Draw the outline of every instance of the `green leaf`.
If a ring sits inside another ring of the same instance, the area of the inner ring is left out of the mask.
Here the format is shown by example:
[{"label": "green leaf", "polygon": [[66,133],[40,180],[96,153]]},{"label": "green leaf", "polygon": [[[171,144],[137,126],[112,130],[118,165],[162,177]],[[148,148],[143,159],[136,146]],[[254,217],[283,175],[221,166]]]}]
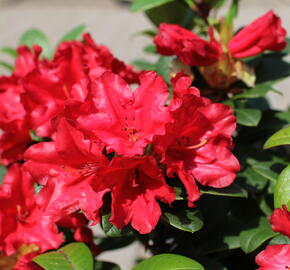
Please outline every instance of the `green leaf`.
[{"label": "green leaf", "polygon": [[194,14],[193,10],[186,5],[183,1],[172,1],[174,2],[169,2],[164,5],[160,6],[150,9],[145,12],[147,16],[155,26],[159,26],[159,24],[164,23],[177,24],[183,27],[190,29],[192,29],[194,22],[193,17],[194,19]]},{"label": "green leaf", "polygon": [[81,243],[71,243],[55,251],[44,253],[32,259],[39,265],[46,270],[93,270],[93,257],[89,249],[85,244]]},{"label": "green leaf", "polygon": [[144,52],[151,54],[156,54],[156,46],[154,45],[149,45],[144,48]]},{"label": "green leaf", "polygon": [[107,215],[103,215],[102,218],[101,225],[104,232],[107,236],[112,237],[119,237],[127,234],[131,231],[124,229],[119,229],[110,222],[109,220],[111,216],[111,214],[105,214]]},{"label": "green leaf", "polygon": [[195,6],[194,0],[184,0],[188,5],[191,9],[192,8]]},{"label": "green leaf", "polygon": [[133,268],[132,270],[204,270],[203,266],[197,262],[189,258],[180,255],[172,254],[159,254],[143,261]]},{"label": "green leaf", "polygon": [[203,222],[199,216],[199,212],[198,210],[188,209],[178,209],[180,210],[173,211],[173,210],[169,212],[169,211],[164,212],[162,216],[162,220],[176,228],[180,229],[181,230],[193,233],[199,230],[203,227]]},{"label": "green leaf", "polygon": [[255,162],[248,160],[249,164],[250,164],[252,169],[257,173],[273,182],[276,182],[278,177],[278,174],[271,170],[271,165],[272,167],[273,162],[269,161],[253,161]]},{"label": "green leaf", "polygon": [[238,178],[245,179],[245,183],[250,186],[256,188],[257,190],[261,190],[264,189],[268,182],[268,179],[254,171],[252,168],[248,167],[243,171],[238,173]]},{"label": "green leaf", "polygon": [[172,61],[172,57],[161,56],[158,61],[154,70],[160,75],[162,76],[164,80],[168,83],[170,83],[170,65]]},{"label": "green leaf", "polygon": [[261,111],[254,109],[236,109],[235,111],[237,118],[237,123],[244,126],[257,126],[260,120],[261,120],[261,115],[262,117]]},{"label": "green leaf", "polygon": [[109,262],[100,261],[96,261],[95,264],[94,270],[121,270],[121,268],[117,265],[113,263]]},{"label": "green leaf", "polygon": [[258,221],[256,220],[250,224],[249,223],[250,229],[245,230],[241,231],[240,236],[240,242],[241,248],[245,253],[249,253],[255,250],[260,246],[266,241],[272,238],[278,234],[278,233],[272,231],[271,225],[270,224],[267,218],[261,217]]},{"label": "green leaf", "polygon": [[175,1],[173,0],[134,0],[130,8],[131,11],[135,12],[139,11],[143,11],[156,7],[163,5],[170,2]]},{"label": "green leaf", "polygon": [[87,26],[83,24],[81,25],[80,25],[74,28],[67,33],[60,39],[59,43],[63,42],[64,41],[68,41],[75,40],[79,39],[84,32],[84,31],[86,27]]},{"label": "green leaf", "polygon": [[4,67],[6,70],[13,71],[14,67],[10,64],[6,62],[2,61],[0,61],[0,66]]},{"label": "green leaf", "polygon": [[277,146],[285,145],[289,145],[290,143],[290,126],[287,127],[282,129],[277,132],[270,137],[265,143],[263,147],[266,149]]},{"label": "green leaf", "polygon": [[38,29],[31,29],[27,31],[21,36],[19,43],[19,45],[25,45],[29,47],[31,47],[34,45],[38,45],[42,47],[42,55],[43,55],[48,58],[50,58],[52,55],[52,50],[49,42],[48,39],[44,33]]},{"label": "green leaf", "polygon": [[155,68],[155,64],[153,63],[147,62],[149,61],[138,59],[140,60],[135,60],[132,62],[133,66],[137,68],[137,69],[144,70],[154,70]]},{"label": "green leaf", "polygon": [[278,178],[277,182],[275,186],[274,195],[274,204],[275,208],[280,208],[283,206],[281,205],[286,205],[290,210],[290,165],[289,165],[282,171]]},{"label": "green leaf", "polygon": [[287,45],[282,52],[285,52],[286,54],[290,54],[290,39],[288,36],[286,39]]},{"label": "green leaf", "polygon": [[240,94],[233,96],[232,100],[233,99],[237,99],[252,98],[257,98],[265,96],[269,91],[272,91],[280,93],[276,90],[268,83],[265,83],[257,85],[255,87]]},{"label": "green leaf", "polygon": [[12,57],[13,58],[17,58],[17,51],[15,49],[7,47],[0,49],[1,52]]},{"label": "green leaf", "polygon": [[278,174],[271,170],[271,167],[274,163],[270,161],[271,162],[265,162],[248,159],[248,163],[250,164],[252,169],[257,173],[264,177],[273,182],[276,182],[278,177]]},{"label": "green leaf", "polygon": [[231,186],[225,188],[221,188],[217,189],[218,188],[213,189],[213,188],[204,188],[200,190],[201,194],[206,194],[219,196],[234,197],[240,197],[247,198],[248,196],[248,195],[247,191],[236,184],[232,184]]},{"label": "green leaf", "polygon": [[5,166],[1,165],[0,166],[0,185],[2,185],[3,179],[5,175],[7,170]]},{"label": "green leaf", "polygon": [[275,237],[269,242],[269,245],[273,245],[288,244],[288,245],[290,244],[290,240],[289,237],[283,235],[279,235]]},{"label": "green leaf", "polygon": [[232,0],[232,3],[227,14],[226,18],[225,19],[225,23],[226,21],[227,25],[232,25],[233,23],[234,18],[237,16],[238,12],[238,10],[239,0]]}]

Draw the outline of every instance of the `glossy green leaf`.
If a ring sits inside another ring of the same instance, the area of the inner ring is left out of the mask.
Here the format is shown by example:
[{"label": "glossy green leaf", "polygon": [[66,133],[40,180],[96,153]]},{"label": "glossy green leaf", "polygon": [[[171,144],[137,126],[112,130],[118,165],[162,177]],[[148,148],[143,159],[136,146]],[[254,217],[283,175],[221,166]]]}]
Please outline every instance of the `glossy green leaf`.
[{"label": "glossy green leaf", "polygon": [[220,189],[214,188],[216,189],[210,188],[204,188],[200,190],[201,194],[206,194],[219,196],[234,197],[240,197],[247,198],[248,196],[248,195],[247,191],[238,185],[236,184],[232,184],[231,186],[224,188],[218,188]]},{"label": "glossy green leaf", "polygon": [[45,57],[50,58],[52,54],[52,50],[49,42],[48,39],[44,33],[38,29],[31,29],[27,31],[21,36],[19,43],[19,45],[25,45],[29,47],[31,47],[34,45],[39,45],[42,49],[43,50],[42,53]]},{"label": "glossy green leaf", "polygon": [[271,167],[274,163],[270,161],[268,162],[257,161],[252,160],[248,160],[248,162],[251,166],[252,169],[257,173],[264,177],[273,182],[276,182],[278,177],[278,174],[275,172],[271,170]]},{"label": "glossy green leaf", "polygon": [[79,39],[84,32],[86,27],[87,26],[83,24],[81,25],[80,25],[74,28],[67,33],[60,39],[59,43],[64,41],[68,41],[75,40]]},{"label": "glossy green leaf", "polygon": [[203,266],[197,262],[189,258],[180,255],[172,254],[161,254],[152,257],[143,261],[133,268],[132,270],[204,270]]},{"label": "glossy green leaf", "polygon": [[290,165],[289,165],[282,171],[278,178],[277,182],[275,186],[274,195],[274,204],[275,208],[281,208],[283,204],[284,205],[287,205],[288,209],[290,209]]},{"label": "glossy green leaf", "polygon": [[93,257],[89,249],[85,244],[81,243],[71,243],[55,251],[44,253],[32,259],[39,265],[46,270],[93,270]]},{"label": "glossy green leaf", "polygon": [[16,58],[17,56],[17,51],[13,48],[6,47],[1,49],[0,48],[0,52],[1,52],[12,57],[12,58]]},{"label": "glossy green leaf", "polygon": [[117,265],[113,263],[109,262],[100,261],[96,261],[95,264],[94,270],[121,270],[121,268]]},{"label": "glossy green leaf", "polygon": [[203,227],[203,222],[199,216],[199,212],[198,210],[190,209],[179,209],[175,211],[167,211],[163,213],[162,218],[165,222],[181,230],[193,233],[199,230]]},{"label": "glossy green leaf", "polygon": [[255,221],[250,224],[249,225],[250,228],[246,230],[241,231],[240,236],[240,242],[241,248],[245,253],[249,253],[255,250],[260,246],[266,241],[272,238],[278,234],[278,233],[272,231],[271,225],[270,224],[267,218],[261,217],[260,219]]},{"label": "glossy green leaf", "polygon": [[0,66],[4,67],[5,69],[9,71],[13,71],[14,67],[10,64],[6,62],[2,61],[0,61]]},{"label": "glossy green leaf", "polygon": [[261,115],[261,111],[254,109],[236,109],[235,111],[237,118],[237,123],[244,126],[257,126],[259,123],[261,119],[262,113]]},{"label": "glossy green leaf", "polygon": [[170,2],[175,1],[173,0],[134,0],[130,8],[130,10],[134,12],[139,11],[143,11],[156,7],[163,5]]},{"label": "glossy green leaf", "polygon": [[280,130],[274,134],[266,141],[264,145],[264,149],[266,149],[277,146],[285,145],[289,145],[290,143],[290,126],[287,127]]},{"label": "glossy green leaf", "polygon": [[5,176],[7,170],[5,166],[1,165],[0,166],[0,186],[2,184],[4,176]]},{"label": "glossy green leaf", "polygon": [[251,98],[255,98],[264,97],[269,91],[273,91],[279,93],[280,95],[280,92],[279,92],[273,88],[270,84],[266,83],[262,84],[257,85],[253,88],[249,90],[243,92],[243,93],[233,96],[233,99],[238,99]]}]

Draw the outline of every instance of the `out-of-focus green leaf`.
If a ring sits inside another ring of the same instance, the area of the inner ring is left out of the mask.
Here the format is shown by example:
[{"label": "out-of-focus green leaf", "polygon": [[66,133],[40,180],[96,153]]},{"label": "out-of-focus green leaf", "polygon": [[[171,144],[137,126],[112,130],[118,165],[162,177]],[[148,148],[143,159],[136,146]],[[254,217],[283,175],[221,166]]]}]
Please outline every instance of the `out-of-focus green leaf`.
[{"label": "out-of-focus green leaf", "polygon": [[170,65],[172,62],[172,57],[162,56],[161,56],[156,64],[156,66],[154,70],[160,75],[162,76],[164,80],[168,83],[170,82]]},{"label": "out-of-focus green leaf", "polygon": [[105,234],[110,237],[119,237],[130,233],[131,232],[125,229],[119,229],[110,222],[109,220],[111,216],[111,214],[107,214],[102,216],[101,226]]},{"label": "out-of-focus green leaf", "polygon": [[250,228],[250,229],[245,230],[241,231],[240,236],[240,242],[241,248],[245,253],[249,253],[255,250],[266,241],[272,238],[278,234],[278,233],[272,231],[271,225],[270,224],[267,218],[261,217],[260,218],[260,219],[255,221],[251,224],[249,224]]},{"label": "out-of-focus green leaf", "polygon": [[278,178],[277,182],[275,186],[274,197],[274,204],[275,208],[280,208],[284,205],[286,205],[290,210],[290,165],[289,165],[282,171]]},{"label": "out-of-focus green leaf", "polygon": [[237,123],[244,126],[257,126],[259,123],[261,119],[262,113],[261,115],[261,111],[254,109],[236,109],[235,111],[237,118]]},{"label": "out-of-focus green leaf", "polygon": [[67,33],[60,39],[59,43],[64,41],[68,41],[75,40],[79,39],[84,32],[86,27],[87,26],[83,24],[81,25],[80,25],[74,28]]},{"label": "out-of-focus green leaf", "polygon": [[192,29],[194,22],[193,17],[194,19],[194,14],[193,10],[189,7],[182,1],[175,1],[167,3],[164,5],[160,6],[150,9],[145,12],[148,17],[155,26],[159,26],[159,24],[165,22],[165,23],[178,24],[185,28]]},{"label": "out-of-focus green leaf", "polygon": [[269,91],[273,91],[280,94],[280,92],[276,90],[268,83],[264,83],[262,84],[256,85],[255,87],[240,94],[233,96],[232,100],[233,99],[237,99],[252,98],[257,98],[265,96]]},{"label": "out-of-focus green leaf", "polygon": [[210,188],[204,188],[200,190],[201,194],[206,194],[219,196],[234,197],[240,197],[247,198],[248,196],[248,194],[246,190],[236,184],[232,184],[231,186],[224,188],[218,188],[220,189],[214,188],[216,189]]},{"label": "out-of-focus green leaf", "polygon": [[276,182],[278,177],[278,174],[272,170],[271,169],[273,162],[269,161],[270,162],[265,162],[248,159],[248,163],[252,166],[251,167],[255,172],[268,179],[271,181]]},{"label": "out-of-focus green leaf", "polygon": [[3,179],[5,175],[7,170],[5,166],[1,165],[0,166],[0,185],[2,185]]},{"label": "out-of-focus green leaf", "polygon": [[157,31],[149,29],[150,30],[146,30],[139,32],[135,33],[131,36],[133,37],[141,35],[147,36],[151,38],[156,36],[157,35]]},{"label": "out-of-focus green leaf", "polygon": [[274,134],[266,141],[264,145],[264,149],[266,149],[277,146],[285,145],[289,145],[290,143],[290,126],[285,128],[284,128],[280,130]]},{"label": "out-of-focus green leaf", "polygon": [[131,11],[135,12],[139,11],[143,11],[156,7],[163,5],[170,2],[175,1],[173,0],[134,0],[130,8]]},{"label": "out-of-focus green leaf", "polygon": [[123,235],[120,237],[104,237],[98,244],[98,248],[99,246],[102,251],[104,251],[117,249],[128,246],[136,240],[134,236],[132,235]]},{"label": "out-of-focus green leaf", "polygon": [[286,39],[287,45],[283,51],[284,52],[287,54],[290,54],[290,39],[288,36]]},{"label": "out-of-focus green leaf", "polygon": [[238,15],[238,10],[239,0],[232,0],[232,3],[227,14],[226,18],[225,19],[225,23],[226,21],[227,25],[232,25],[233,23],[234,18]]},{"label": "out-of-focus green leaf", "polygon": [[17,51],[15,49],[7,47],[0,49],[0,53],[1,52],[12,57],[12,58],[16,58],[17,56]]},{"label": "out-of-focus green leaf", "polygon": [[32,47],[33,45],[37,45],[41,46],[42,50],[42,55],[43,55],[48,58],[50,58],[52,55],[52,50],[49,42],[48,39],[44,33],[38,29],[31,29],[27,31],[21,36],[19,43],[19,45],[25,45],[29,47]]},{"label": "out-of-focus green leaf", "polygon": [[46,270],[93,270],[93,257],[89,249],[85,244],[81,243],[71,243],[59,249],[60,250],[45,253],[33,258],[33,261],[39,265]]},{"label": "out-of-focus green leaf", "polygon": [[208,0],[208,2],[210,2],[214,8],[219,8],[223,6],[225,1],[226,0]]},{"label": "out-of-focus green leaf", "polygon": [[245,184],[246,184],[257,189],[257,190],[261,190],[264,189],[268,182],[268,179],[254,171],[253,169],[248,167],[243,171],[239,173],[238,174],[238,178],[246,179],[245,180]]},{"label": "out-of-focus green leaf", "polygon": [[172,254],[159,254],[143,261],[133,268],[132,270],[204,270],[203,266],[197,262],[189,258],[180,255]]},{"label": "out-of-focus green leaf", "polygon": [[0,66],[4,67],[5,69],[9,71],[13,71],[14,67],[10,64],[6,62],[2,61],[0,61]]},{"label": "out-of-focus green leaf", "polygon": [[133,66],[137,68],[137,69],[144,70],[155,70],[155,66],[156,67],[154,63],[151,63],[145,60],[141,60],[142,59],[138,60],[135,60],[132,62]]},{"label": "out-of-focus green leaf", "polygon": [[161,219],[173,226],[181,230],[193,233],[201,229],[203,225],[203,222],[199,216],[199,214],[198,210],[188,209],[179,209],[175,211],[173,211],[173,210],[169,212],[169,211],[164,212]]},{"label": "out-of-focus green leaf", "polygon": [[144,50],[146,53],[152,54],[156,54],[156,46],[154,45],[149,45],[145,47]]},{"label": "out-of-focus green leaf", "polygon": [[121,270],[121,268],[117,265],[113,263],[109,262],[100,261],[96,261],[95,264],[94,270]]}]

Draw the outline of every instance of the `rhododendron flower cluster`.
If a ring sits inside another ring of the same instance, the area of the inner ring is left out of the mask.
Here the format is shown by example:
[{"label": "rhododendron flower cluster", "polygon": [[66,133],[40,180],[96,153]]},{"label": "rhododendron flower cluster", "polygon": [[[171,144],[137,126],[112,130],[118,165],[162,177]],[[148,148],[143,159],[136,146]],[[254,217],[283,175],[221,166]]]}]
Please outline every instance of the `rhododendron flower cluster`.
[{"label": "rhododendron flower cluster", "polygon": [[[220,188],[228,186],[233,182],[236,174],[239,170],[239,163],[231,151],[233,147],[232,138],[236,125],[232,110],[229,106],[212,102],[208,99],[200,96],[199,90],[191,86],[191,79],[182,73],[172,79],[173,97],[169,100],[169,88],[161,76],[152,71],[137,72],[113,56],[106,47],[95,44],[87,33],[81,41],[61,42],[52,60],[40,58],[41,50],[37,45],[32,50],[24,46],[18,49],[18,56],[13,75],[0,77],[0,91],[2,103],[0,110],[0,127],[2,131],[0,149],[2,164],[10,166],[0,191],[0,251],[6,256],[10,256],[29,246],[21,259],[23,261],[47,250],[58,248],[64,241],[62,233],[58,232],[58,227],[68,228],[73,231],[75,240],[86,242],[96,255],[100,252],[92,240],[92,232],[87,226],[89,221],[96,225],[100,220],[102,206],[109,206],[111,213],[110,222],[119,228],[129,225],[142,234],[151,232],[157,224],[162,212],[159,201],[171,205],[176,198],[175,189],[166,182],[169,177],[176,181],[181,180],[187,190],[189,206],[194,206],[194,202],[200,198],[199,185]],[[131,83],[137,84],[137,88],[132,90]],[[32,265],[26,264],[28,269],[34,269]]]}]

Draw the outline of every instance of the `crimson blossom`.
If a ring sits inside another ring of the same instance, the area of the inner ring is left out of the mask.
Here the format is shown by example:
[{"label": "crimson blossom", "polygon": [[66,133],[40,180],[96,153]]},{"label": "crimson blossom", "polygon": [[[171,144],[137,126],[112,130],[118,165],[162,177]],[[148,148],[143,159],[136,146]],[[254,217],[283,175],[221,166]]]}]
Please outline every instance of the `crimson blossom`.
[{"label": "crimson blossom", "polygon": [[199,96],[199,92],[196,88],[190,87],[191,81],[189,77],[178,74],[174,81],[173,98],[169,106],[173,122],[167,124],[165,135],[156,137],[154,144],[155,148],[162,158],[161,162],[167,164],[167,173],[170,178],[175,174],[179,177],[185,186],[188,192],[189,206],[198,199],[200,195],[195,180],[205,186],[220,188],[228,186],[234,181],[236,172],[240,169],[239,162],[231,152],[233,146],[231,137],[236,127],[235,117],[232,110],[229,106],[218,103],[213,103],[208,99]]},{"label": "crimson blossom", "polygon": [[15,64],[15,68],[11,76],[4,76],[0,77],[0,94],[2,105],[0,109],[0,127],[3,132],[0,136],[0,162],[5,165],[23,159],[22,155],[26,147],[33,142],[29,132],[34,131],[38,137],[53,137],[53,132],[51,124],[51,120],[64,110],[66,103],[73,102],[83,102],[87,95],[90,82],[96,79],[103,73],[108,70],[118,74],[128,82],[133,83],[138,82],[138,72],[135,72],[132,68],[113,56],[111,52],[104,46],[95,44],[89,34],[85,34],[82,42],[77,41],[63,42],[58,47],[53,60],[48,60],[40,58],[41,48],[35,45],[32,50],[24,46],[18,48],[18,57]]},{"label": "crimson blossom", "polygon": [[[235,128],[235,118],[229,106],[213,103],[207,99],[200,97],[198,89],[191,87],[191,79],[179,73],[172,81],[174,86],[173,97],[168,107],[167,102],[169,94],[168,87],[162,78],[154,72],[144,72],[139,76],[140,86],[132,92],[127,83],[119,76],[111,72],[105,72],[97,79],[91,83],[87,97],[83,103],[74,102],[67,104],[65,111],[58,116],[53,123],[55,135],[52,142],[42,142],[31,146],[25,153],[25,167],[43,188],[39,194],[39,200],[48,202],[46,210],[50,215],[61,217],[69,215],[79,210],[95,225],[99,220],[100,211],[103,206],[107,209],[110,203],[112,215],[109,221],[120,228],[129,224],[140,233],[149,233],[156,225],[161,214],[161,210],[157,200],[170,204],[175,200],[175,190],[166,184],[164,173],[171,177],[176,173],[183,182],[188,192],[190,205],[200,197],[195,179],[201,184],[218,188],[227,186],[232,183],[239,168],[239,163],[231,152],[232,144],[231,137]],[[109,197],[103,198],[108,193]]]},{"label": "crimson blossom", "polygon": [[[0,251],[6,256],[15,256],[12,254],[18,254],[21,249],[26,251],[19,253],[26,256],[20,256],[18,266],[14,269],[31,269],[29,268],[21,268],[22,262],[25,266],[29,262],[31,258],[38,254],[50,249],[57,249],[63,241],[62,234],[58,233],[55,217],[46,215],[45,210],[45,202],[42,204],[38,202],[34,189],[34,182],[29,173],[23,170],[20,164],[15,164],[9,168],[7,173],[0,188],[0,202],[1,206],[0,217]],[[5,256],[1,259],[5,262]]]},{"label": "crimson blossom", "polygon": [[[158,53],[165,55],[177,55],[185,65],[198,66],[206,66],[217,62],[222,54],[222,45],[215,40],[212,33],[213,29],[209,29],[210,42],[205,41],[190,31],[177,25],[164,23],[159,26],[158,35],[154,37],[154,42],[157,48]],[[281,25],[281,20],[273,11],[269,11],[245,27],[232,38],[228,44],[224,44],[227,48],[227,50],[233,58],[244,58],[260,54],[267,50],[274,51],[280,51],[284,49],[286,45],[285,36],[286,38],[286,31]]]}]

